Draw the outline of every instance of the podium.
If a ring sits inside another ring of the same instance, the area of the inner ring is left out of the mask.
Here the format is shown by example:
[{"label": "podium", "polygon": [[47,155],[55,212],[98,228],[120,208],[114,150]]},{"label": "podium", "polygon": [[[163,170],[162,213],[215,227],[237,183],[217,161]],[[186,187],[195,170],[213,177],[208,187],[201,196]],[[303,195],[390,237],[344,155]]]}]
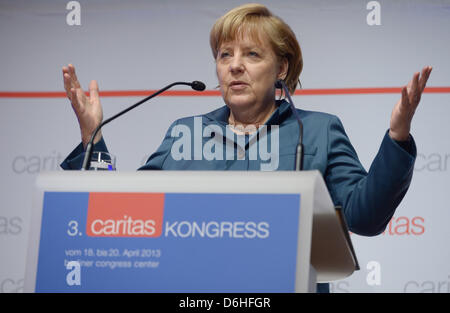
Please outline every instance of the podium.
[{"label": "podium", "polygon": [[328,282],[345,278],[359,268],[342,214],[335,208],[319,171],[288,172],[178,171],[102,172],[66,171],[41,173],[36,180],[36,191],[34,195],[25,280],[24,292],[311,292],[316,292],[316,282]]}]

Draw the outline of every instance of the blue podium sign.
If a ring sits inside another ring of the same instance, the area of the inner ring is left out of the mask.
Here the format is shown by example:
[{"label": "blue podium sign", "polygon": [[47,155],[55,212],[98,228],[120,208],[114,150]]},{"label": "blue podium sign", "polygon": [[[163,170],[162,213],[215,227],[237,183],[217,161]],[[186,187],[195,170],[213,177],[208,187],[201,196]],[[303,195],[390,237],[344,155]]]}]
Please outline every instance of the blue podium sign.
[{"label": "blue podium sign", "polygon": [[300,194],[294,194],[129,193],[45,192],[43,206],[35,289],[36,292],[294,292],[295,285],[300,205]]}]

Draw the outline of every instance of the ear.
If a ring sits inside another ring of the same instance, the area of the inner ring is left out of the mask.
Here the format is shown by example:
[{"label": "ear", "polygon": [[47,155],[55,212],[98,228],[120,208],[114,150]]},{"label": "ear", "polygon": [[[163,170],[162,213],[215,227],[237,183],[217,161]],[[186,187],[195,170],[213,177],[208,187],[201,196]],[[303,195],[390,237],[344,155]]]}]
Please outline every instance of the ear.
[{"label": "ear", "polygon": [[278,77],[277,75],[277,79],[281,79],[284,80],[286,77],[288,72],[289,64],[287,58],[282,58],[280,63]]}]

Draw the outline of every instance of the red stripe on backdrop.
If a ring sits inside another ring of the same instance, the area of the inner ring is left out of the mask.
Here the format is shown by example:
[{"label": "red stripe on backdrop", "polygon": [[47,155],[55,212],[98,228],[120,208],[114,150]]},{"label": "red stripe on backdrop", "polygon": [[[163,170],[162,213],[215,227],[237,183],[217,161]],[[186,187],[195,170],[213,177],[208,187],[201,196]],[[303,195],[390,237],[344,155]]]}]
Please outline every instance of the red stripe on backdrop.
[{"label": "red stripe on backdrop", "polygon": [[[296,91],[294,95],[340,95],[363,94],[395,94],[401,92],[401,87],[372,87],[370,88],[347,88],[325,89],[305,89]],[[65,92],[40,92],[18,91],[12,92],[4,91],[0,91],[0,98],[65,98],[66,96]],[[147,96],[157,91],[155,90],[118,90],[114,91],[100,91],[100,97],[124,97]],[[160,96],[219,96],[222,94],[217,90],[208,90],[201,92],[189,90],[170,90],[162,93]],[[423,93],[450,93],[450,87],[426,87]]]}]

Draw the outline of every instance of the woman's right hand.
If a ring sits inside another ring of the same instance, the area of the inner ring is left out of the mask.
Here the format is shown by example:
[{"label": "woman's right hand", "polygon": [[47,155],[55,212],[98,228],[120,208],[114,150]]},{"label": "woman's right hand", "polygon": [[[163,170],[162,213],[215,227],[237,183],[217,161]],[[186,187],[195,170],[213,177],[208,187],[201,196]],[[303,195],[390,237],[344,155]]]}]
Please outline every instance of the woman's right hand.
[{"label": "woman's right hand", "polygon": [[[74,66],[70,63],[67,67],[63,67],[64,86],[67,96],[71,102],[72,107],[77,117],[80,128],[83,146],[86,147],[92,135],[92,134],[102,121],[103,117],[103,112],[99,97],[99,90],[97,82],[94,80],[91,81],[89,87],[89,97],[87,97],[80,84],[76,75]],[[101,131],[99,131],[94,140],[94,144],[100,140],[102,136]]]}]

